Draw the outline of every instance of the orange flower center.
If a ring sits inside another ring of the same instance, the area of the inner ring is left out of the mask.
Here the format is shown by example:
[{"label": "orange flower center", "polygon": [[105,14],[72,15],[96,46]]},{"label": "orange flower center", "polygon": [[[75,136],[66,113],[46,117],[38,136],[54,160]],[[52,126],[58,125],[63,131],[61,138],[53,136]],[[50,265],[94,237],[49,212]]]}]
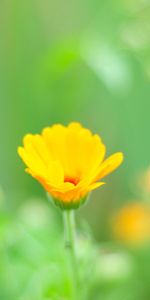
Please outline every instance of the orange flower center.
[{"label": "orange flower center", "polygon": [[66,176],[64,180],[64,182],[68,182],[74,184],[76,186],[79,182],[79,178],[78,177],[74,177]]}]

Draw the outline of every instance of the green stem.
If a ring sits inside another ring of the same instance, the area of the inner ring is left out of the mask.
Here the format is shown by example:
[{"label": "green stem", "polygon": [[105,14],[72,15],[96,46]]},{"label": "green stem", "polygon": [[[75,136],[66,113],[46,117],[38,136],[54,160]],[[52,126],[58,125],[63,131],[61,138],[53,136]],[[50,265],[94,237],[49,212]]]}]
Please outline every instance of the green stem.
[{"label": "green stem", "polygon": [[74,211],[72,210],[65,210],[64,213],[64,217],[65,235],[65,247],[67,251],[69,259],[71,272],[72,276],[72,284],[73,300],[79,300],[77,296],[78,288],[78,269],[76,253],[75,236],[75,228]]}]

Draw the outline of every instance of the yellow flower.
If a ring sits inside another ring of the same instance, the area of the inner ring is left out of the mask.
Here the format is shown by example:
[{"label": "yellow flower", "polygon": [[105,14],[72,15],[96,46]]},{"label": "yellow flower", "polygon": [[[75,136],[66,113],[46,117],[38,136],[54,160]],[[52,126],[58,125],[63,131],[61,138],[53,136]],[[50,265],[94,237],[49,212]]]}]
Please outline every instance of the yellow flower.
[{"label": "yellow flower", "polygon": [[108,159],[104,160],[105,152],[105,146],[102,142],[100,137],[97,134],[93,135],[89,130],[84,128],[78,123],[70,123],[67,127],[57,124],[43,129],[42,133],[33,135],[32,134],[28,134],[24,137],[23,142],[24,147],[18,147],[18,153],[27,166],[26,171],[40,182],[48,193],[50,194],[57,204],[63,208],[77,208],[84,200],[89,192],[104,184],[104,182],[99,181],[118,167],[121,163],[123,159],[123,154],[119,152],[112,155]]},{"label": "yellow flower", "polygon": [[120,210],[115,217],[113,221],[114,222],[113,227],[114,233],[117,238],[118,239],[126,243],[134,244],[138,244],[147,240],[150,239],[150,210],[149,206],[136,202],[127,205]]}]

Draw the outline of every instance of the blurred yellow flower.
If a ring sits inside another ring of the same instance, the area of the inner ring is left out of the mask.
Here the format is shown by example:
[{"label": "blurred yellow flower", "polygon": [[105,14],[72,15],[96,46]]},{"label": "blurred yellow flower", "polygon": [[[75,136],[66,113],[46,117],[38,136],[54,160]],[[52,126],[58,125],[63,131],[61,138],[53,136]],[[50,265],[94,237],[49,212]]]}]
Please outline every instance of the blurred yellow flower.
[{"label": "blurred yellow flower", "polygon": [[105,146],[102,142],[100,137],[97,134],[93,135],[89,130],[84,128],[78,123],[70,123],[67,127],[57,124],[43,129],[42,133],[33,135],[28,133],[23,140],[23,147],[18,147],[18,153],[27,166],[26,172],[30,174],[40,182],[48,193],[55,199],[55,202],[63,208],[75,208],[79,206],[91,190],[95,189],[104,184],[104,182],[97,182],[117,168],[121,163],[123,159],[123,154],[119,152],[112,155],[108,159],[104,160],[105,152]]},{"label": "blurred yellow flower", "polygon": [[122,208],[115,217],[114,220],[114,228],[113,226],[115,236],[120,240],[124,242],[135,244],[143,242],[149,239],[150,237],[150,208],[143,204],[139,203],[132,203]]}]

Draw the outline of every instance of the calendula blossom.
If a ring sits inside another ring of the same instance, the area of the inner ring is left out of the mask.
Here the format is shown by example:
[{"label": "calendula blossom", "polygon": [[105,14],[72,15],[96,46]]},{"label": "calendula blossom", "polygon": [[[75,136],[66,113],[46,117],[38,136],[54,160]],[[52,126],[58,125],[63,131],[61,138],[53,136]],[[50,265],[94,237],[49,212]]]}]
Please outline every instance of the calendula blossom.
[{"label": "calendula blossom", "polygon": [[113,221],[113,230],[116,237],[116,238],[125,243],[134,244],[140,244],[150,239],[150,207],[147,205],[143,203],[137,202],[132,202],[134,203],[130,203],[122,208],[116,215]]},{"label": "calendula blossom", "polygon": [[77,208],[83,202],[84,202],[89,192],[99,187],[105,183],[101,181],[101,179],[116,169],[121,163],[123,159],[123,154],[120,152],[114,154],[105,160],[104,160],[106,148],[98,134],[92,134],[90,130],[82,127],[81,124],[73,122],[66,126],[57,124],[50,127],[44,128],[41,134],[26,134],[23,140],[23,147],[18,147],[18,153],[26,165],[27,166],[26,171],[28,173],[40,182],[44,188],[52,197],[54,199],[55,203],[64,209],[69,208]]}]

